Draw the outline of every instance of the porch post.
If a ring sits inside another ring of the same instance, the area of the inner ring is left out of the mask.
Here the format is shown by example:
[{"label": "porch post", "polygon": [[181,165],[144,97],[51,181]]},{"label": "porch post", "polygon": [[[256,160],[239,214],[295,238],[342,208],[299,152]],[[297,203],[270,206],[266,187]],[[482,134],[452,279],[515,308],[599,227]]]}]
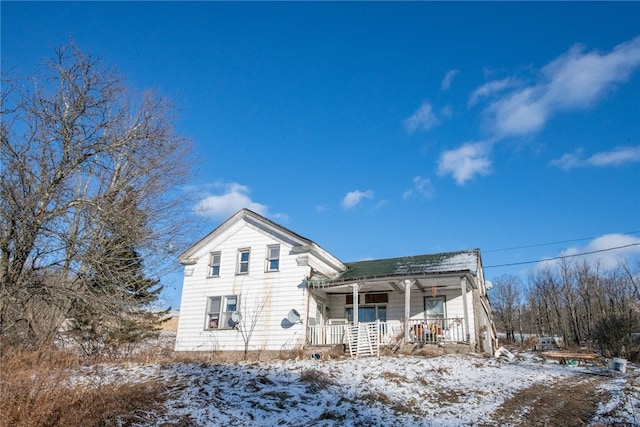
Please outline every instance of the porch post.
[{"label": "porch post", "polygon": [[467,293],[466,278],[463,276],[460,277],[461,283],[461,289],[463,300],[464,318],[465,326],[465,330],[467,343],[470,343],[469,317],[467,297]]},{"label": "porch post", "polygon": [[353,291],[353,326],[357,326],[359,321],[358,316],[358,289],[359,287],[357,283],[353,283],[352,285]]},{"label": "porch post", "polygon": [[410,339],[409,321],[410,317],[410,291],[413,281],[409,280],[404,280],[404,333],[405,331],[404,337],[404,341],[409,343]]}]

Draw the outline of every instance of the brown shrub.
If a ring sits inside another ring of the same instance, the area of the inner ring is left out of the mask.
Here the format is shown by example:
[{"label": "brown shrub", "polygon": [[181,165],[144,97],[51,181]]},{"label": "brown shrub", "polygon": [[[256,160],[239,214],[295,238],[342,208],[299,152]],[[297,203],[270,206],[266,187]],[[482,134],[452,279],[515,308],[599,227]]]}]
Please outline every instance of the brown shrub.
[{"label": "brown shrub", "polygon": [[162,411],[161,403],[166,399],[166,386],[161,382],[124,383],[101,381],[77,381],[78,356],[64,352],[44,352],[38,353],[13,351],[0,355],[0,426],[32,427],[63,426],[99,426],[126,425],[136,422],[144,422],[149,413]]}]

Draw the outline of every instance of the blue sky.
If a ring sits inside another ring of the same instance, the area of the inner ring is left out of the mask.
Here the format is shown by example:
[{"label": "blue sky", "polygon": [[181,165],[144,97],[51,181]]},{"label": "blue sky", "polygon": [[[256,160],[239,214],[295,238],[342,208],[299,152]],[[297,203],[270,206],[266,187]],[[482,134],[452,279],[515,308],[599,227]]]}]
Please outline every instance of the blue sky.
[{"label": "blue sky", "polygon": [[[28,73],[56,47],[73,39],[78,46],[117,68],[132,90],[154,89],[173,100],[179,110],[177,129],[195,142],[197,161],[188,190],[199,195],[193,206],[200,220],[190,232],[194,242],[242,207],[248,207],[311,239],[345,262],[475,248],[481,248],[488,279],[509,273],[525,277],[541,265],[535,261],[567,254],[600,251],[589,256],[609,266],[619,260],[640,258],[640,2],[442,3],[431,2],[363,3],[108,2],[45,3],[1,2],[2,67]],[[164,299],[176,308],[180,301],[181,275],[166,276]]]}]

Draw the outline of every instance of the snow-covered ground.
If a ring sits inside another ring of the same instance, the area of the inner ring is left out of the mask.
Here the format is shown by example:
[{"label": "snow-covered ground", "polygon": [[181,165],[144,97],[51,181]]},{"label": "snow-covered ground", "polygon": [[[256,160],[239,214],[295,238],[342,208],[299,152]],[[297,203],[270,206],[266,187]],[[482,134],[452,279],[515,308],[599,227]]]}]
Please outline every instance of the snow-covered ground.
[{"label": "snow-covered ground", "polygon": [[495,419],[496,412],[516,393],[537,385],[550,388],[563,383],[593,382],[597,392],[603,392],[605,397],[588,425],[640,425],[640,368],[628,365],[626,374],[612,374],[603,367],[568,366],[546,361],[534,354],[525,353],[512,360],[505,357],[493,358],[470,355],[448,355],[431,358],[407,356],[372,358],[321,360],[282,360],[266,362],[222,363],[191,363],[104,365],[93,373],[120,381],[163,381],[168,387],[168,399],[163,414],[149,414],[145,425],[179,425],[200,426],[227,425],[250,426],[306,426],[415,425],[419,426],[504,425]]}]

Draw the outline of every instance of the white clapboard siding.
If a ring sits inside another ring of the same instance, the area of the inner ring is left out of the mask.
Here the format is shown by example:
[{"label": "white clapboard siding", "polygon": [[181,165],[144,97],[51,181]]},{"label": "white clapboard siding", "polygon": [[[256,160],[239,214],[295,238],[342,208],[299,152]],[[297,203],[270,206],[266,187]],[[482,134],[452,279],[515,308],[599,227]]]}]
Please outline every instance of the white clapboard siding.
[{"label": "white clapboard siding", "polygon": [[[192,265],[185,265],[180,317],[175,347],[176,351],[236,351],[245,349],[245,343],[239,330],[206,330],[208,298],[212,296],[239,295],[238,310],[243,317],[243,322],[248,325],[259,312],[259,316],[249,341],[248,350],[290,350],[305,344],[305,325],[301,322],[292,323],[287,320],[287,314],[293,309],[297,310],[302,320],[306,319],[308,293],[303,281],[310,276],[311,268],[298,260],[300,250],[293,251],[298,236],[272,232],[241,220],[237,220],[219,232],[208,236],[208,240],[198,243],[196,249],[189,254],[188,258],[196,262]],[[266,272],[267,246],[280,244],[279,272]],[[250,248],[249,274],[236,274],[238,249]],[[210,254],[215,251],[221,252],[220,277],[208,277]],[[247,326],[244,330],[248,332],[251,327]],[[265,305],[260,312],[259,305]]]}]

